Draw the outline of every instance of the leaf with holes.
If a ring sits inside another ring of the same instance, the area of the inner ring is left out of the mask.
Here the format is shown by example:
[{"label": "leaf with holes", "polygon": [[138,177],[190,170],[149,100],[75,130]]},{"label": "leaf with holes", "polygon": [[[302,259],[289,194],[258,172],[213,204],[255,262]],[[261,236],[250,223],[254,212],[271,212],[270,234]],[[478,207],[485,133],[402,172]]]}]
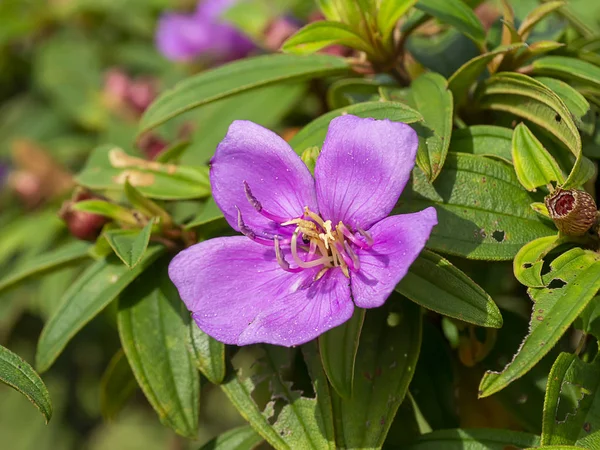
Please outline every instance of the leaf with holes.
[{"label": "leaf with holes", "polygon": [[345,323],[319,336],[319,350],[321,357],[323,367],[332,386],[339,395],[344,398],[351,398],[352,394],[354,378],[356,357],[365,314],[365,309],[356,308],[354,313],[351,319]]},{"label": "leaf with holes", "polygon": [[464,273],[444,258],[425,249],[410,267],[409,271],[397,286],[396,291],[418,304],[426,308],[444,315],[481,326],[498,328],[502,327],[502,317],[495,303],[487,293]]},{"label": "leaf with holes", "polygon": [[592,440],[598,440],[600,436],[600,430],[596,429],[598,425],[597,419],[600,414],[600,358],[596,358],[592,363],[586,363],[573,354],[561,353],[555,362],[549,374],[545,398],[541,442],[542,446],[557,445],[571,445],[580,444],[579,439]]},{"label": "leaf with holes", "polygon": [[202,372],[211,383],[219,384],[224,380],[226,371],[225,358],[225,345],[217,341],[203,332],[192,320],[190,326],[190,336],[193,351],[198,369]]},{"label": "leaf with holes", "polygon": [[513,264],[513,269],[515,276],[519,282],[528,287],[545,287],[541,274],[544,263],[543,257],[555,244],[558,238],[557,236],[547,236],[532,241],[523,246],[516,255]]},{"label": "leaf with holes", "polygon": [[530,203],[537,199],[522,188],[512,168],[504,163],[481,156],[457,153],[449,153],[444,169],[434,183],[429,183],[420,170],[413,170],[412,184],[406,187],[395,210],[399,213],[419,211],[428,206],[434,206],[438,214],[438,224],[433,230],[427,245],[428,249],[474,259],[497,260],[511,260],[523,245],[539,237],[557,233],[552,225],[541,219],[530,207]]},{"label": "leaf with holes", "polygon": [[476,125],[470,127],[454,130],[452,136],[449,150],[453,152],[467,153],[495,158],[499,159],[508,163],[512,163],[512,138],[513,130],[508,128],[491,125]]},{"label": "leaf with holes", "polygon": [[400,298],[392,298],[387,302],[385,307],[369,310],[366,315],[356,359],[353,396],[349,399],[343,399],[332,392],[334,417],[336,417],[336,436],[338,448],[380,448],[383,444],[397,410],[405,397],[410,382],[413,376],[420,349],[422,326],[421,310],[417,305]]},{"label": "leaf with holes", "polygon": [[273,54],[239,60],[211,70],[205,71],[184,80],[170,90],[166,91],[155,100],[145,112],[140,121],[139,129],[141,133],[153,128],[189,110],[260,87],[276,84],[334,75],[341,75],[350,71],[349,64],[345,59],[328,55],[312,55],[308,56],[277,54]]},{"label": "leaf with holes", "polygon": [[183,436],[195,439],[198,430],[200,385],[198,372],[189,349],[189,327],[190,317],[167,273],[167,261],[159,260],[130,286],[119,299],[119,308],[117,317],[119,334],[124,351],[135,377],[146,397],[157,413],[161,422]]},{"label": "leaf with holes", "polygon": [[486,397],[499,391],[530,370],[556,343],[585,308],[600,288],[600,257],[597,253],[579,248],[573,248],[557,258],[551,263],[549,272],[541,277],[546,287],[540,288],[529,288],[528,292],[534,303],[530,321],[530,330],[519,351],[501,373],[487,371],[480,384],[480,397]]},{"label": "leaf with holes", "polygon": [[537,75],[547,75],[565,79],[571,81],[575,81],[591,85],[596,87],[600,87],[600,67],[581,59],[564,56],[553,56],[541,57],[532,63],[533,73]]},{"label": "leaf with holes", "polygon": [[530,191],[535,191],[538,187],[547,185],[554,181],[561,185],[564,183],[564,177],[556,161],[524,123],[520,123],[514,130],[512,142],[512,159],[517,177],[523,186]]}]

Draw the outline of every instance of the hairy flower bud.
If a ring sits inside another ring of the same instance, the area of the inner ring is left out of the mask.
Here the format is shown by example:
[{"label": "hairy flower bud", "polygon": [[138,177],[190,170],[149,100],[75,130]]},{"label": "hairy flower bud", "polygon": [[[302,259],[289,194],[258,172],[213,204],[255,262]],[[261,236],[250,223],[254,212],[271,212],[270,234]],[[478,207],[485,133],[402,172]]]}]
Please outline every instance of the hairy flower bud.
[{"label": "hairy flower bud", "polygon": [[598,213],[596,204],[592,196],[586,192],[578,190],[565,190],[559,189],[545,198],[545,203],[551,218],[561,233],[572,236],[583,236],[596,222]]},{"label": "hairy flower bud", "polygon": [[76,191],[72,199],[64,202],[59,212],[59,216],[66,224],[71,234],[78,239],[89,241],[93,241],[99,236],[103,226],[109,221],[106,217],[88,212],[82,211],[78,211],[72,207],[77,203],[88,199],[98,198],[87,192],[83,191]]}]

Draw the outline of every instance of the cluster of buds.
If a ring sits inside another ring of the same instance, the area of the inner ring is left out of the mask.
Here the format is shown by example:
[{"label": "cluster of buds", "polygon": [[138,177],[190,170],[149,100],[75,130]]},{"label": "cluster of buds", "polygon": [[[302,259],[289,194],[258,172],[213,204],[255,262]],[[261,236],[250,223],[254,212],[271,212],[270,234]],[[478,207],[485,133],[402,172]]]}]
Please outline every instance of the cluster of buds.
[{"label": "cluster of buds", "polygon": [[598,217],[598,212],[596,204],[592,196],[585,191],[575,190],[567,190],[559,189],[545,197],[545,203],[551,218],[560,232],[565,235],[570,236],[583,236],[596,224]]}]

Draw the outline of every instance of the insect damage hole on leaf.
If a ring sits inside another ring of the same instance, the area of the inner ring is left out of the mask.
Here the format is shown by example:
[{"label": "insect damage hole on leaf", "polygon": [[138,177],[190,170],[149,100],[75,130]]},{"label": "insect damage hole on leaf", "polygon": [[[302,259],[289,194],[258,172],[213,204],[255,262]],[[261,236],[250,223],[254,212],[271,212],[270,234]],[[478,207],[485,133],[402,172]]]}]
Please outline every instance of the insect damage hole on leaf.
[{"label": "insect damage hole on leaf", "polygon": [[554,278],[548,285],[548,289],[559,289],[563,287],[567,284],[564,280],[558,278]]},{"label": "insect damage hole on leaf", "polygon": [[505,232],[502,230],[497,230],[492,233],[492,237],[495,241],[499,242],[503,242],[505,239]]},{"label": "insect damage hole on leaf", "polygon": [[584,397],[590,394],[589,390],[582,386],[568,381],[566,381],[562,384],[556,409],[555,419],[556,423],[565,423],[568,419],[568,418],[576,415],[580,404]]}]

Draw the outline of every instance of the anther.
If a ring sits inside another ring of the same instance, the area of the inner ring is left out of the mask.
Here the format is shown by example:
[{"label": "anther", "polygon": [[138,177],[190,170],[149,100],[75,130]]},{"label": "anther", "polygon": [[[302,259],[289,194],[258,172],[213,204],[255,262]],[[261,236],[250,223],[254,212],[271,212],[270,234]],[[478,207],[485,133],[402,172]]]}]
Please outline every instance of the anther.
[{"label": "anther", "polygon": [[253,241],[263,245],[271,246],[274,243],[270,240],[262,237],[257,236],[255,232],[253,231],[244,223],[240,209],[236,206],[238,214],[238,227],[243,235],[247,237]]},{"label": "anther", "polygon": [[373,245],[374,241],[372,236],[369,232],[365,231],[360,228],[358,228],[358,232],[365,238],[367,242],[367,246],[370,247]]},{"label": "anther", "polygon": [[348,242],[344,241],[344,247],[348,256],[351,259],[352,263],[351,267],[354,272],[357,272],[360,268],[360,261],[358,257],[354,251],[348,243]]},{"label": "anther", "polygon": [[264,209],[262,205],[258,200],[252,193],[248,183],[244,180],[243,182],[244,190],[246,196],[249,202],[255,210],[265,217],[277,223],[281,224],[287,220],[287,219],[274,214]]},{"label": "anther", "polygon": [[274,244],[277,262],[284,271],[295,273],[295,272],[299,272],[303,270],[301,267],[291,268],[289,264],[285,259],[282,253],[278,236],[274,236]]},{"label": "anther", "polygon": [[369,240],[370,238],[370,243],[362,241],[356,238],[352,232],[341,222],[338,223],[337,228],[342,234],[354,244],[361,248],[369,248],[372,244],[372,239],[369,234],[369,238],[362,233],[367,233],[362,231],[361,235],[365,236],[365,239]]}]

